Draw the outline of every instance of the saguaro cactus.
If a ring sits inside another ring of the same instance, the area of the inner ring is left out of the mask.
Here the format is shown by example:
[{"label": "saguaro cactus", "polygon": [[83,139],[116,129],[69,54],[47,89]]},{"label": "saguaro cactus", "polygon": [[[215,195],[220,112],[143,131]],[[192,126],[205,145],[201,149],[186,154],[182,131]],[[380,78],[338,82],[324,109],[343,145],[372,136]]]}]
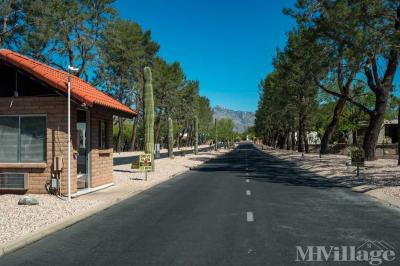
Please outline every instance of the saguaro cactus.
[{"label": "saguaro cactus", "polygon": [[145,87],[144,90],[144,109],[145,131],[145,153],[150,153],[152,157],[152,169],[154,172],[154,164],[155,166],[154,157],[154,100],[153,96],[152,75],[150,67],[145,67],[144,70]]},{"label": "saguaro cactus", "polygon": [[194,152],[196,156],[198,153],[198,137],[199,139],[198,132],[198,117],[196,116],[194,120],[194,136],[195,134],[194,139],[195,137],[194,142]]},{"label": "saguaro cactus", "polygon": [[215,129],[214,127],[215,131],[214,133],[215,143],[215,147],[214,148],[216,152],[217,150],[217,141],[218,143],[217,136],[218,138],[217,133],[217,119],[215,119],[215,124],[214,122],[215,126],[214,124]]},{"label": "saguaro cactus", "polygon": [[173,122],[171,118],[169,116],[168,121],[168,130],[169,128],[168,137],[168,150],[169,158],[172,159],[174,158],[173,149],[174,144],[173,129]]}]

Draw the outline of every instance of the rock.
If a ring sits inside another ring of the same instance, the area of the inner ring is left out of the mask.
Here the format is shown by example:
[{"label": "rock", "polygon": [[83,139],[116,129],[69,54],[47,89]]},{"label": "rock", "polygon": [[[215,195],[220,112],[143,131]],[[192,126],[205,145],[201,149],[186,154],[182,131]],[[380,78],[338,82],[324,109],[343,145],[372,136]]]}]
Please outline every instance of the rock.
[{"label": "rock", "polygon": [[39,203],[37,199],[29,197],[30,196],[25,196],[19,199],[21,200],[18,201],[18,205],[38,205]]}]

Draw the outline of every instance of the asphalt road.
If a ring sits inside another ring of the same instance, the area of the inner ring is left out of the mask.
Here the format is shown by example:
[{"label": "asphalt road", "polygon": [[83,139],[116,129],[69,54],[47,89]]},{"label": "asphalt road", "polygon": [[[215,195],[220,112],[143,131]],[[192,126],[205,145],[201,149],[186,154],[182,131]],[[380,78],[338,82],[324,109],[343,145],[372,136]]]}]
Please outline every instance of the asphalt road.
[{"label": "asphalt road", "polygon": [[263,153],[250,144],[243,144],[233,151],[194,170],[155,187],[100,213],[14,253],[0,258],[0,265],[208,265],[369,265],[368,263],[330,262],[305,263],[296,261],[296,246],[359,246],[367,240],[383,240],[393,246],[398,256],[394,262],[381,265],[400,265],[400,212],[361,194],[356,193],[302,170],[296,169],[292,164]]}]

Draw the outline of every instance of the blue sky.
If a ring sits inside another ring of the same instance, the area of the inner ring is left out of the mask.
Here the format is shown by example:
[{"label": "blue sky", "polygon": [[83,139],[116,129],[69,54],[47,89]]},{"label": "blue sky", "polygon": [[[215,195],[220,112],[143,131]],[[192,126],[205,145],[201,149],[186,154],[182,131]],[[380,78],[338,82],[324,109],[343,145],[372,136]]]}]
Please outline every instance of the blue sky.
[{"label": "blue sky", "polygon": [[256,111],[258,98],[258,84],[265,75],[272,70],[271,62],[277,47],[284,47],[286,40],[285,32],[292,28],[294,21],[289,17],[282,14],[282,9],[293,5],[295,0],[200,0],[194,1],[186,0],[154,0],[150,1],[138,0],[125,1],[120,0],[115,3],[122,17],[131,19],[139,24],[146,30],[151,30],[153,39],[159,43],[161,47],[159,55],[169,62],[180,61],[188,79],[200,80],[200,93],[210,99],[212,106],[221,105],[227,108],[246,111]]}]

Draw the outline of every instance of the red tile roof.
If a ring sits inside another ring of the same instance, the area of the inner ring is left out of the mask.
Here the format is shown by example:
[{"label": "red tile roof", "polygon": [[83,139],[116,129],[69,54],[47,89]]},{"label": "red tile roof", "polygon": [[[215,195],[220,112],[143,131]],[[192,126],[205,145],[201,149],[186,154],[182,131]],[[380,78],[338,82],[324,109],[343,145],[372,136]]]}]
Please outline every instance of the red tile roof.
[{"label": "red tile roof", "polygon": [[[7,49],[0,49],[0,59],[21,69],[42,81],[59,90],[67,94],[67,89],[68,73],[39,62]],[[71,75],[71,97],[83,103],[90,107],[97,105],[111,109],[128,116],[136,116],[137,112],[96,88],[78,77]]]}]

